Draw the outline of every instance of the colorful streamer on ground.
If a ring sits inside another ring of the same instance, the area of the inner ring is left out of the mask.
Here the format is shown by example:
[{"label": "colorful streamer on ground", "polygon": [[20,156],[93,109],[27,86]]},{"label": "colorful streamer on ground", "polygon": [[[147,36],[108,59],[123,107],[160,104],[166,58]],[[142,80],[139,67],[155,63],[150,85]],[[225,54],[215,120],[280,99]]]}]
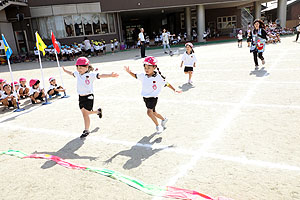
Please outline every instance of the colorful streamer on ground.
[{"label": "colorful streamer on ground", "polygon": [[198,199],[207,200],[231,200],[233,199],[222,197],[218,197],[214,198],[200,193],[195,191],[184,189],[169,186],[165,187],[158,187],[160,186],[146,184],[134,178],[127,176],[115,171],[107,169],[101,168],[90,167],[79,165],[73,164],[67,161],[66,161],[59,157],[47,154],[33,154],[29,155],[24,153],[20,151],[12,150],[5,151],[1,152],[0,151],[0,155],[6,155],[15,156],[21,158],[29,158],[44,159],[51,160],[64,167],[72,169],[77,169],[81,170],[88,171],[100,174],[104,176],[112,178],[124,183],[149,195],[175,199],[194,200],[200,200]]}]

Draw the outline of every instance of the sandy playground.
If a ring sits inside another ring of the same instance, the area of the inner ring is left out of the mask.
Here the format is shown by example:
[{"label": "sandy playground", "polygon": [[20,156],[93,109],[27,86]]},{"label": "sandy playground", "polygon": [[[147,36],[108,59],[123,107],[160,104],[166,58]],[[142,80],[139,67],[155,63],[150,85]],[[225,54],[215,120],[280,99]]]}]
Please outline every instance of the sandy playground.
[{"label": "sandy playground", "polygon": [[[143,72],[142,59],[138,59],[139,51],[135,50],[91,58],[91,63],[102,73],[116,72],[120,74],[120,78],[96,80],[94,84],[95,94],[94,108],[103,107],[103,117],[100,121],[97,115],[91,117],[91,135],[84,140],[78,138],[83,130],[83,120],[78,105],[78,97],[76,93],[76,79],[64,73],[63,77],[67,93],[72,97],[65,99],[54,99],[50,105],[31,105],[27,99],[21,101],[25,111],[18,113],[0,110],[0,152],[10,149],[19,150],[28,153],[45,153],[55,155],[74,163],[90,166],[108,168],[139,179],[146,183],[163,186],[167,185],[194,190],[214,197],[224,196],[237,200],[300,200],[300,58],[299,54],[300,44],[293,42],[295,36],[283,38],[281,44],[267,46],[264,55],[266,62],[265,69],[254,71],[253,59],[245,42],[242,49],[237,48],[237,43],[231,43],[196,46],[195,52],[199,61],[193,77],[194,87],[187,86],[187,78],[180,66],[181,55],[172,57],[164,54],[162,49],[148,50],[145,55],[157,56],[161,70],[171,84],[183,90],[183,94],[176,94],[167,88],[163,89],[158,102],[157,110],[169,119],[166,130],[160,134],[156,134],[154,125],[146,114],[146,109],[140,93],[141,84],[128,75],[123,69],[123,65],[130,66],[133,72]],[[67,169],[52,162],[40,159],[24,159],[3,155],[0,158],[0,199],[75,199],[156,200],[164,198],[153,197],[117,181],[97,174],[78,170]],[[14,77],[42,78],[38,63],[12,64]],[[54,76],[60,85],[59,73],[56,62],[43,62],[47,89],[49,77]],[[0,66],[0,77],[10,81],[10,76],[6,66]],[[61,62],[68,70],[75,70],[74,62]],[[180,54],[184,52],[184,48],[178,48]]]}]

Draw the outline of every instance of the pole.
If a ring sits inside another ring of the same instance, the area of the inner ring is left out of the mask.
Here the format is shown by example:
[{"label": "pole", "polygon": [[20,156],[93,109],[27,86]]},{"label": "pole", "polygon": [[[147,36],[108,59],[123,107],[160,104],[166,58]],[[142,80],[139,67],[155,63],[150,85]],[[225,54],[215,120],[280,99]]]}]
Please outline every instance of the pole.
[{"label": "pole", "polygon": [[[38,50],[39,60],[41,73],[42,77],[43,85],[44,93],[45,91],[45,84],[43,72],[42,67],[41,57],[40,54],[39,45],[36,45]],[[44,105],[51,104],[51,102],[48,102],[47,98],[47,94],[45,92],[45,98],[46,102],[41,105]],[[37,33],[36,31],[36,33],[36,40],[38,44]]]},{"label": "pole", "polygon": [[[63,88],[65,89],[64,85],[61,71],[61,67],[59,61],[56,49],[54,47],[55,51],[55,52],[57,63],[59,70],[61,80]],[[64,91],[64,96],[60,98],[69,98],[70,96],[65,94],[67,93]]]},{"label": "pole", "polygon": [[15,93],[15,95],[14,95],[16,99],[17,109],[13,112],[20,112],[26,110],[22,108],[23,109],[20,109],[18,99],[17,90],[16,92],[15,87],[14,80],[11,67],[9,59],[6,60],[8,60],[8,64],[9,68],[12,81],[13,85],[13,89]]}]

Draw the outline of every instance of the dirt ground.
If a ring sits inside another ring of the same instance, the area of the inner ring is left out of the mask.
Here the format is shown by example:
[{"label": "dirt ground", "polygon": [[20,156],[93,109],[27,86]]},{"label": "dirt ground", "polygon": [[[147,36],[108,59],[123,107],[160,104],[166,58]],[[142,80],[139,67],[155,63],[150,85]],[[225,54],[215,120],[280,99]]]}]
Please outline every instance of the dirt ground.
[{"label": "dirt ground", "polygon": [[[78,138],[84,129],[82,116],[78,106],[78,96],[76,92],[76,79],[63,73],[64,84],[70,98],[52,100],[50,105],[31,105],[28,100],[22,100],[21,106],[26,110],[20,113],[0,109],[0,152],[10,149],[19,150],[28,153],[47,153],[61,157],[73,163],[91,166],[108,168],[139,179],[146,183],[164,186],[168,185],[193,190],[213,196],[225,196],[237,200],[300,200],[300,58],[299,54],[300,43],[294,43],[294,37],[284,37],[281,44],[267,45],[264,55],[266,61],[265,68],[255,72],[253,59],[244,41],[243,48],[237,48],[237,43],[195,46],[195,51],[198,61],[193,78],[193,88],[187,84],[187,76],[179,66],[184,48],[175,49],[181,54],[171,57],[163,53],[163,49],[147,50],[146,55],[157,56],[162,74],[167,77],[167,81],[177,88],[183,90],[183,94],[176,94],[165,87],[159,97],[157,111],[168,118],[167,128],[162,134],[156,134],[154,125],[146,113],[146,108],[140,95],[141,85],[139,81],[134,79],[124,71],[123,66],[130,66],[133,72],[143,72],[142,59],[138,59],[139,50],[126,51],[90,59],[93,66],[103,73],[117,72],[120,76],[116,78],[101,79],[94,82],[95,99],[94,108],[102,107],[104,117],[100,120],[97,115],[91,116],[91,135],[84,140]],[[117,181],[97,174],[64,168],[49,161],[38,159],[22,159],[2,155],[0,159],[0,199],[85,199],[146,200],[163,199],[150,196]],[[38,63],[12,64],[14,79],[21,77],[42,79]],[[43,62],[46,89],[49,85],[47,79],[53,76],[61,83],[56,62]],[[10,81],[10,75],[6,66],[0,66],[0,77]],[[75,71],[74,62],[61,62],[67,69]]]}]

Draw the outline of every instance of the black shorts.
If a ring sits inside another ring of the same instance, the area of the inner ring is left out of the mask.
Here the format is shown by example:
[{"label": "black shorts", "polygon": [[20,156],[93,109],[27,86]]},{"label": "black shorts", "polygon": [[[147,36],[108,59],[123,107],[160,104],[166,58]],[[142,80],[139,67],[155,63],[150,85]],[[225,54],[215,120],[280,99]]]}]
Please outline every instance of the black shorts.
[{"label": "black shorts", "polygon": [[90,94],[86,96],[79,96],[79,108],[81,109],[83,108],[89,111],[92,111],[93,109],[94,99],[94,95],[92,94]]},{"label": "black shorts", "polygon": [[184,73],[185,72],[193,71],[193,67],[189,67],[187,65],[184,69]]},{"label": "black shorts", "polygon": [[106,51],[106,47],[103,47],[103,50]]},{"label": "black shorts", "polygon": [[251,38],[247,38],[247,42],[251,42]]},{"label": "black shorts", "polygon": [[155,109],[156,105],[157,105],[158,97],[148,97],[150,98],[143,97],[145,104],[147,108],[148,109],[152,109],[154,113],[155,111],[156,113]]},{"label": "black shorts", "polygon": [[238,42],[242,42],[242,39],[238,39]]}]

